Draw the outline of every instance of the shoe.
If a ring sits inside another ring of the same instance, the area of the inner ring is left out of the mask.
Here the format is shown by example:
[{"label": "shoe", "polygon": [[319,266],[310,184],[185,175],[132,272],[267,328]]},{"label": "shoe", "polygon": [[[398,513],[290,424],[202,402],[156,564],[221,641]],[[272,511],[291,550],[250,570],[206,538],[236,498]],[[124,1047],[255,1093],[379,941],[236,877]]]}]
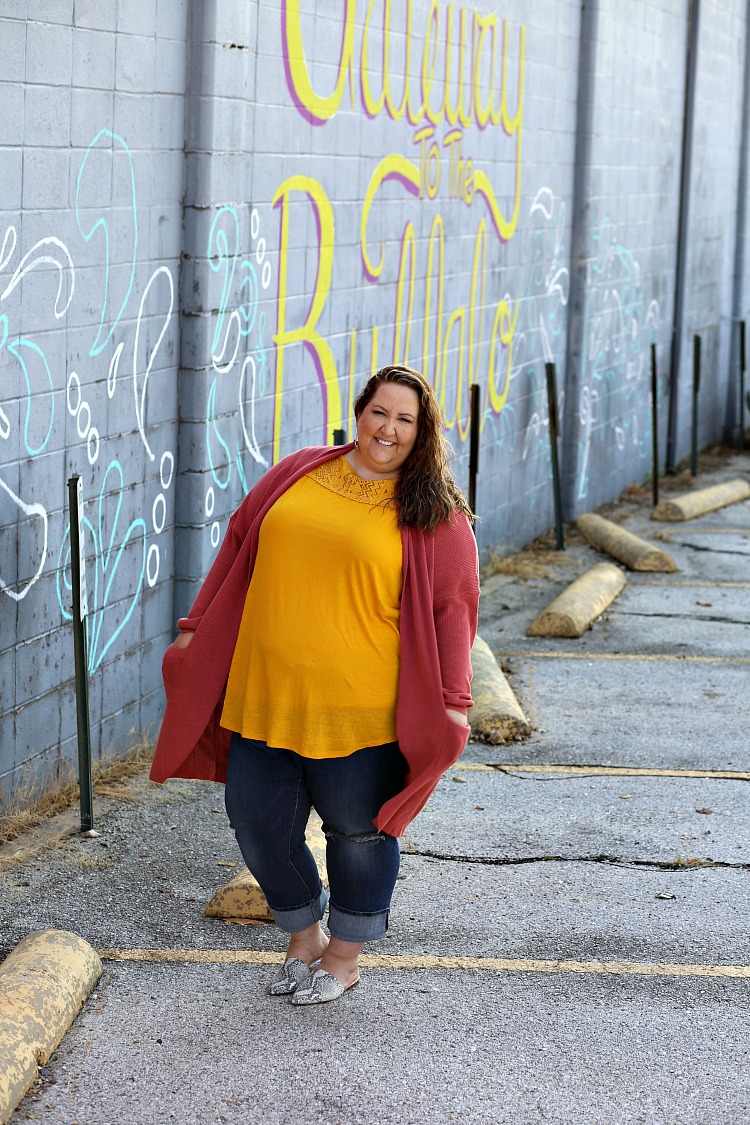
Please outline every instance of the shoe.
[{"label": "shoe", "polygon": [[287,959],[277,971],[275,976],[268,987],[268,994],[273,995],[287,995],[292,993],[297,989],[298,985],[309,977],[311,969],[319,964],[319,960],[309,966],[299,958],[293,957]]},{"label": "shoe", "polygon": [[319,968],[309,974],[308,979],[299,983],[291,999],[293,1005],[301,1006],[325,1003],[338,999],[346,992],[354,988],[360,981],[359,975],[350,985],[345,986],[336,978],[324,970]]}]

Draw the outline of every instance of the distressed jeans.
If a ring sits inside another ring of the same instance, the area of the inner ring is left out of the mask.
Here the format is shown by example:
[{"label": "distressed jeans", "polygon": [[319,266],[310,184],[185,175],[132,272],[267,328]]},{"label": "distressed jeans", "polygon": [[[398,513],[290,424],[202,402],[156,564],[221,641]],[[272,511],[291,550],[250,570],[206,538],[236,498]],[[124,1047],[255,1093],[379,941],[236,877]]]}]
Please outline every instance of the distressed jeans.
[{"label": "distressed jeans", "polygon": [[[407,765],[396,742],[360,749],[344,758],[312,759],[232,733],[225,791],[226,809],[246,865],[262,888],[277,925],[290,934],[321,920],[328,904],[330,935],[346,941],[361,942],[382,938],[387,930],[390,903],[400,864],[398,839],[376,830],[372,821],[383,804],[403,788]],[[304,838],[310,807],[314,807],[323,821],[330,900],[322,884],[316,864]]]}]

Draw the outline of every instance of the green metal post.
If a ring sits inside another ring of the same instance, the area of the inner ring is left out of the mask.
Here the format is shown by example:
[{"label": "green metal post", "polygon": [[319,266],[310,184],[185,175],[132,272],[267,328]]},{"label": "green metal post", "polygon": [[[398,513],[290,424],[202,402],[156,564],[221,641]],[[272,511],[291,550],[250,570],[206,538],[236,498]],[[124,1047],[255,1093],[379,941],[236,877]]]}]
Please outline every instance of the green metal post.
[{"label": "green metal post", "polygon": [[476,516],[476,481],[478,473],[479,461],[480,415],[480,384],[473,383],[470,389],[470,442],[469,465],[469,505],[472,511]]},{"label": "green metal post", "polygon": [[739,322],[740,340],[740,374],[739,409],[739,447],[740,451],[744,451],[745,444],[744,441],[745,427],[744,422],[745,400],[746,344],[746,324],[744,318]]},{"label": "green metal post", "polygon": [[558,457],[557,439],[558,434],[556,381],[555,364],[551,362],[546,362],[545,367],[548,397],[549,431],[553,484],[556,530],[556,544],[558,550],[565,550],[562,511],[561,484]]},{"label": "green metal post", "polygon": [[657,506],[659,502],[659,465],[658,442],[658,394],[657,361],[656,344],[651,343],[651,379],[652,401],[652,487],[653,507]]},{"label": "green metal post", "polygon": [[93,829],[93,793],[91,752],[87,639],[86,634],[87,600],[85,577],[85,560],[83,546],[83,499],[81,478],[77,474],[68,480],[70,520],[74,641],[76,686],[81,832]]},{"label": "green metal post", "polygon": [[698,402],[700,383],[701,355],[701,335],[695,334],[693,338],[693,377],[692,400],[691,462],[691,476],[697,477],[698,418]]}]

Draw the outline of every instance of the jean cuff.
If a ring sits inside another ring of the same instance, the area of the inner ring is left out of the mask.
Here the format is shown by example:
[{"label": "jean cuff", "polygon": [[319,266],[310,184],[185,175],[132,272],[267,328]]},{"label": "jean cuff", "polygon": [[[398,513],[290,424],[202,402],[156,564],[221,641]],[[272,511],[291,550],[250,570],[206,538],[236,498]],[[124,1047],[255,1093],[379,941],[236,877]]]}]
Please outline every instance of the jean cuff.
[{"label": "jean cuff", "polygon": [[344,941],[357,942],[363,942],[380,939],[384,937],[388,928],[389,910],[373,913],[354,913],[343,910],[331,904],[329,912],[328,928],[332,936]]},{"label": "jean cuff", "polygon": [[322,885],[319,894],[308,903],[289,909],[277,909],[269,903],[269,907],[273,915],[275,924],[286,933],[294,933],[306,929],[311,925],[322,920],[328,903],[328,895]]}]

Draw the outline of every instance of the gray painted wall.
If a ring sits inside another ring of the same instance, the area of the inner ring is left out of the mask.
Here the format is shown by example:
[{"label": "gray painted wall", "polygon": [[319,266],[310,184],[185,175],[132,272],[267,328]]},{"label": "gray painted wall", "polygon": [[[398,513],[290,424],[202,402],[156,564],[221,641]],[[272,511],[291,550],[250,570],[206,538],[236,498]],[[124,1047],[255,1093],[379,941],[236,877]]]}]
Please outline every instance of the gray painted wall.
[{"label": "gray painted wall", "polygon": [[[478,534],[481,549],[518,547],[553,524],[544,363],[557,364],[566,516],[595,507],[650,473],[649,349],[658,345],[664,450],[670,345],[673,331],[689,6],[679,0],[522,3],[452,6],[441,0],[389,5],[306,0],[0,0],[0,787],[52,777],[76,756],[67,478],[80,473],[84,488],[92,726],[95,753],[120,751],[159,720],[161,655],[213,559],[230,513],[269,464],[303,444],[329,443],[336,427],[352,434],[352,398],[371,370],[394,359],[423,368],[438,389],[461,483],[468,479],[468,384],[478,381],[483,395]],[[706,445],[737,426],[734,317],[748,312],[746,6],[738,0],[692,0],[699,20],[675,457],[689,453],[691,334],[703,333],[700,442]]]}]

